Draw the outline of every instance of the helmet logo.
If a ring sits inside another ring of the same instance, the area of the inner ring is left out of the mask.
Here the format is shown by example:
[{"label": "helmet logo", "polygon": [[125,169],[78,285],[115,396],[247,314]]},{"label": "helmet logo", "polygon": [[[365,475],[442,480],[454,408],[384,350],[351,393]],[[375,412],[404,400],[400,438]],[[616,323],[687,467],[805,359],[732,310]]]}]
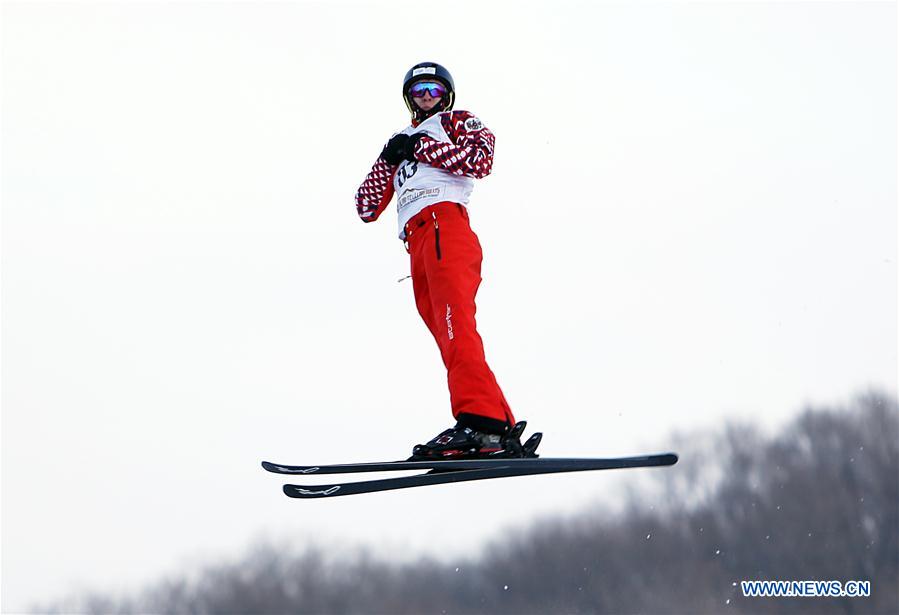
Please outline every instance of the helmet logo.
[{"label": "helmet logo", "polygon": [[432,75],[436,74],[436,67],[421,67],[419,68],[415,68],[412,72],[412,76],[415,77],[422,74],[432,74]]}]

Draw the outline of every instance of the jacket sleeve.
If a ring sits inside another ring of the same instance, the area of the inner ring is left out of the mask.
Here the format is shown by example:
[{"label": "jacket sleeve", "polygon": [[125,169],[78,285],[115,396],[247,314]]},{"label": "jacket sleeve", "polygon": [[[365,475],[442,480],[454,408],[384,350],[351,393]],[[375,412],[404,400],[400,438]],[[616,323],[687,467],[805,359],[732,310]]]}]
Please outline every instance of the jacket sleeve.
[{"label": "jacket sleeve", "polygon": [[492,169],[495,141],[495,136],[476,116],[466,111],[455,111],[441,115],[441,120],[444,129],[453,143],[445,143],[426,137],[421,138],[413,154],[417,160],[457,175],[463,175],[475,178],[483,178],[490,174]]},{"label": "jacket sleeve", "polygon": [[363,222],[372,222],[376,220],[388,205],[394,193],[393,182],[393,176],[399,165],[391,165],[379,157],[358,189],[355,196],[356,210]]}]

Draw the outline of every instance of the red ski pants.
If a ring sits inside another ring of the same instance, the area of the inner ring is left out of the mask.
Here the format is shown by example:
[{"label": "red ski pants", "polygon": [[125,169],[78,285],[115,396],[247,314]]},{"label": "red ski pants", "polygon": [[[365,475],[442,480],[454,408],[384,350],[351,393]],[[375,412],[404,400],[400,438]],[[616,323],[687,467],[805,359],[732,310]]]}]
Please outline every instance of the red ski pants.
[{"label": "red ski pants", "polygon": [[452,412],[457,419],[461,413],[476,415],[514,424],[514,417],[492,371],[487,364],[482,340],[476,329],[476,312],[475,297],[481,281],[482,250],[478,238],[470,227],[467,210],[461,204],[442,202],[427,207],[411,219],[405,226],[407,246],[411,259],[411,274],[417,309],[437,343],[447,370]]}]

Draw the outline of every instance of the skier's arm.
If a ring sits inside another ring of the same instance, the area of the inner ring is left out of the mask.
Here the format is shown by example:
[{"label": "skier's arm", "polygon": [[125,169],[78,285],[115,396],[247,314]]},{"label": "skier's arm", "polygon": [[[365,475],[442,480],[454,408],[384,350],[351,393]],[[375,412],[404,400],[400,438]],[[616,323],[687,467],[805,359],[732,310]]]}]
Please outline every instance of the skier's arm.
[{"label": "skier's arm", "polygon": [[463,175],[475,178],[482,178],[488,175],[492,169],[495,137],[491,131],[485,127],[477,117],[466,111],[455,111],[441,116],[441,121],[446,132],[450,137],[453,143],[443,143],[426,136],[419,139],[414,150],[415,159],[457,175]]},{"label": "skier's arm", "polygon": [[391,165],[380,156],[357,191],[355,197],[357,212],[363,222],[372,222],[376,220],[388,205],[394,193],[392,178],[399,165]]}]

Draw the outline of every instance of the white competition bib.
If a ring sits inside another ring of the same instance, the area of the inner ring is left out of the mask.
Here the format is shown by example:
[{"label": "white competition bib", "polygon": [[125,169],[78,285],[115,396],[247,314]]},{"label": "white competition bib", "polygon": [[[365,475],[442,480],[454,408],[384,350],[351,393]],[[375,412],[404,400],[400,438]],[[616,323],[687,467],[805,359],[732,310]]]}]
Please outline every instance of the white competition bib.
[{"label": "white competition bib", "polygon": [[[409,220],[427,206],[443,201],[455,202],[467,206],[475,181],[469,177],[453,174],[445,170],[436,168],[422,162],[403,160],[394,177],[394,187],[397,200],[397,205],[400,239],[405,239],[404,228]],[[452,143],[442,125],[439,113],[432,116],[416,127],[410,126],[399,133],[410,135],[421,132],[438,141]]]}]

